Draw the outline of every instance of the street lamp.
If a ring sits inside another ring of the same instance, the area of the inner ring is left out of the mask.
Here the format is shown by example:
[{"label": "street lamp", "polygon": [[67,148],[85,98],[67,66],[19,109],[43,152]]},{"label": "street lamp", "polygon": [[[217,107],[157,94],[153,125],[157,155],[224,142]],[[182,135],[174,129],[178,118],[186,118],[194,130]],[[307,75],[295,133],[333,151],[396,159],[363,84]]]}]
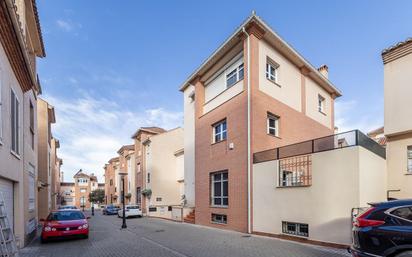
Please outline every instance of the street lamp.
[{"label": "street lamp", "polygon": [[122,219],[122,224],[121,228],[124,229],[128,228],[127,227],[126,223],[125,210],[125,186],[124,177],[128,174],[124,172],[119,172],[120,177],[121,175],[122,181],[122,196],[121,196],[123,208],[122,211],[123,212]]}]

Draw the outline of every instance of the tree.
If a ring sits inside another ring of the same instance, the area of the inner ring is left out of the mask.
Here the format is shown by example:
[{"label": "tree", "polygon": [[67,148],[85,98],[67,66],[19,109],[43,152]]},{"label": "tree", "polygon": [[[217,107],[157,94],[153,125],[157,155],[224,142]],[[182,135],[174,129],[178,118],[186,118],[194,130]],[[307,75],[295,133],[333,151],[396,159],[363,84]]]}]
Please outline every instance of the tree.
[{"label": "tree", "polygon": [[105,195],[105,191],[102,189],[97,189],[93,191],[89,194],[89,202],[93,203],[97,203],[100,204],[104,202]]}]

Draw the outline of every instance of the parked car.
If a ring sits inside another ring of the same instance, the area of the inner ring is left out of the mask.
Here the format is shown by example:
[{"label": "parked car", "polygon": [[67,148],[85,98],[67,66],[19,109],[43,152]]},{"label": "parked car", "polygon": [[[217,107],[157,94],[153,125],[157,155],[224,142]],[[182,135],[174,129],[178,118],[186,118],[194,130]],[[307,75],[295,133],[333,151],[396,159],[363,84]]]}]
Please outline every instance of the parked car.
[{"label": "parked car", "polygon": [[89,232],[89,226],[88,221],[84,214],[79,210],[59,210],[57,211],[52,211],[44,221],[44,219],[40,219],[41,222],[43,222],[43,226],[41,234],[41,242],[44,243],[51,239],[56,238],[75,237],[79,237],[88,238]]},{"label": "parked car", "polygon": [[395,200],[386,202],[370,204],[371,207],[361,213],[355,218],[353,226],[353,244],[349,250],[353,256],[360,257],[380,256],[385,257],[412,257],[412,200]]},{"label": "parked car", "polygon": [[57,209],[61,210],[68,209],[74,209],[72,210],[79,209],[75,206],[71,205],[64,205],[66,206],[61,206]]},{"label": "parked car", "polygon": [[[142,217],[142,212],[139,206],[137,205],[126,205],[125,208],[125,216],[126,218],[133,217]],[[118,212],[118,217],[123,217],[123,209],[120,209]]]},{"label": "parked car", "polygon": [[102,211],[103,215],[115,215],[119,212],[118,211],[120,208],[114,205],[108,205],[104,207]]}]

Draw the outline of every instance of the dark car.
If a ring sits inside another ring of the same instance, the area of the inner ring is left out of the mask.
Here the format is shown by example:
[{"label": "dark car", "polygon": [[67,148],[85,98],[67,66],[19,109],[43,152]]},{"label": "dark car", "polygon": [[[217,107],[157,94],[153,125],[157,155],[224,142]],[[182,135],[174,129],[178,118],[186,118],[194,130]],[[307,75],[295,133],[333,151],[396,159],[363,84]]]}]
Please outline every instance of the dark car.
[{"label": "dark car", "polygon": [[114,205],[108,205],[104,207],[102,211],[103,213],[103,215],[117,215],[120,208]]},{"label": "dark car", "polygon": [[355,218],[353,226],[353,244],[349,250],[353,256],[362,257],[380,256],[389,257],[412,257],[412,200],[396,200],[386,202],[371,204],[369,208]]}]

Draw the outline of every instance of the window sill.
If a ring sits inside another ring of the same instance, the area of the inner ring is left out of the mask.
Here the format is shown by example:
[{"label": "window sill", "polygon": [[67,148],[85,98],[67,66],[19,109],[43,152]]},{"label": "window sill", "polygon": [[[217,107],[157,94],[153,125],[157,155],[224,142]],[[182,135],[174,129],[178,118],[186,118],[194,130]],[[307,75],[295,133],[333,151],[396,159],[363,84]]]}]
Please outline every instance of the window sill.
[{"label": "window sill", "polygon": [[271,134],[269,133],[266,134],[269,136],[274,137],[280,139],[282,139],[280,136]]},{"label": "window sill", "polygon": [[305,188],[313,186],[311,185],[303,185],[299,186],[277,186],[275,187],[281,189],[286,188]]},{"label": "window sill", "polygon": [[12,150],[9,152],[15,157],[20,160],[21,160],[21,159],[20,155],[16,153]]},{"label": "window sill", "polygon": [[280,88],[283,87],[275,81],[270,79],[266,77],[266,79]]},{"label": "window sill", "polygon": [[403,175],[412,175],[412,171],[408,171]]},{"label": "window sill", "polygon": [[212,142],[211,145],[215,145],[220,143],[225,142],[228,140],[226,139],[216,142]]},{"label": "window sill", "polygon": [[210,221],[212,222],[209,223],[217,225],[227,226],[227,223],[222,223]]},{"label": "window sill", "polygon": [[224,206],[226,205],[219,206],[215,205],[210,205],[210,208],[216,208],[223,209],[227,209],[230,207],[228,205]]}]

